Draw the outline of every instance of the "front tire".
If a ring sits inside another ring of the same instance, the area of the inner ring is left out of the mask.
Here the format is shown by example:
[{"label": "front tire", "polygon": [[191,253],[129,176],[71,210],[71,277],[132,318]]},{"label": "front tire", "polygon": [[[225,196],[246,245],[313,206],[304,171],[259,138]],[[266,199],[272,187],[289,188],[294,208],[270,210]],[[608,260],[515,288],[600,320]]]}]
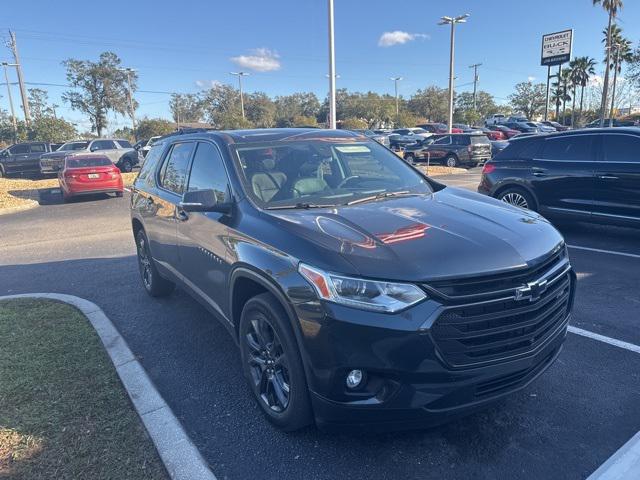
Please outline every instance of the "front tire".
[{"label": "front tire", "polygon": [[141,228],[136,235],[136,240],[138,263],[143,285],[148,294],[153,297],[161,297],[170,295],[173,291],[175,287],[174,283],[162,277],[159,273],[150,252],[148,241],[146,235]]},{"label": "front tire", "polygon": [[445,165],[448,167],[453,168],[458,167],[459,163],[458,158],[454,155],[449,154],[445,159]]},{"label": "front tire", "polygon": [[123,160],[121,165],[121,169],[123,173],[129,173],[133,170],[133,166],[132,162],[128,159],[124,159],[126,160]]},{"label": "front tire", "polygon": [[508,204],[521,208],[535,211],[536,207],[535,200],[530,193],[522,188],[516,187],[511,187],[504,190],[497,195],[496,198]]},{"label": "front tire", "polygon": [[263,293],[252,298],[246,303],[242,311],[239,329],[240,350],[244,373],[255,398],[268,420],[277,427],[285,431],[297,430],[312,422],[312,413],[305,373],[295,338],[288,320],[288,316],[278,301],[270,293]]}]

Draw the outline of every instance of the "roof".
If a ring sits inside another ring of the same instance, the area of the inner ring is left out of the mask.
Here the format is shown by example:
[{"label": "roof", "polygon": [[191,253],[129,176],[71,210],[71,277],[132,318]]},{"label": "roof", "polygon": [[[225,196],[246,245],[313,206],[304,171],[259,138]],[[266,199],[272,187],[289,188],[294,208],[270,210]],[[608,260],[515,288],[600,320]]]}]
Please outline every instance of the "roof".
[{"label": "roof", "polygon": [[510,139],[512,141],[524,139],[539,138],[551,138],[578,135],[582,135],[586,133],[590,134],[615,133],[631,133],[636,135],[640,135],[640,127],[605,127],[603,128],[595,128],[579,129],[560,132],[540,133],[536,133],[517,135]]},{"label": "roof", "polygon": [[[267,128],[263,129],[231,130],[221,131],[212,130],[184,134],[186,138],[209,136],[218,138],[223,137],[226,142],[239,144],[249,143],[301,140],[326,139],[341,139],[362,137],[361,135],[349,130],[334,130],[314,128]],[[174,135],[168,135],[163,138],[169,138]]]}]

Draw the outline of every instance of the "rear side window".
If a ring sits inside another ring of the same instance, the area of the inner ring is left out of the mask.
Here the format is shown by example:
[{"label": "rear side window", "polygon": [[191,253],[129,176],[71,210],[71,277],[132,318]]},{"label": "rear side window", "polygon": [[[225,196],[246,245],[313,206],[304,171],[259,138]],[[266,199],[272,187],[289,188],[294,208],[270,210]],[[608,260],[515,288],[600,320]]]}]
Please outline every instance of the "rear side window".
[{"label": "rear side window", "polygon": [[468,145],[469,143],[469,137],[461,135],[457,136],[453,136],[452,138],[453,140],[453,144],[458,145],[463,145],[461,146]]},{"label": "rear side window", "polygon": [[140,187],[143,183],[147,188],[152,188],[154,176],[151,172],[154,172],[162,156],[165,147],[161,144],[158,144],[151,149],[146,156],[135,184]]},{"label": "rear side window", "polygon": [[118,140],[118,144],[119,144],[121,148],[133,148],[129,141],[125,140]]},{"label": "rear side window", "polygon": [[116,147],[114,142],[109,140],[95,140],[91,145],[91,150],[93,151],[104,150],[115,149]]},{"label": "rear side window", "polygon": [[173,146],[170,152],[167,156],[160,172],[160,186],[163,188],[179,195],[183,193],[185,184],[188,166],[194,146],[194,142],[187,142],[183,143],[178,143]]},{"label": "rear side window", "polygon": [[585,135],[563,137],[547,139],[544,143],[544,147],[539,158],[546,160],[581,161],[586,161],[591,160],[591,136]]},{"label": "rear side window", "polygon": [[530,139],[524,140],[511,141],[505,149],[497,153],[494,159],[497,160],[516,160],[521,161],[530,160],[536,156],[540,148],[541,141],[538,139]]},{"label": "rear side window", "polygon": [[44,144],[32,144],[30,147],[31,154],[32,153],[43,153],[47,150],[46,149]]},{"label": "rear side window", "polygon": [[471,144],[490,144],[490,141],[486,135],[482,135],[480,136],[472,136],[471,139]]},{"label": "rear side window", "polygon": [[67,168],[77,168],[90,167],[107,166],[111,166],[112,162],[106,157],[82,157],[78,158],[67,158],[66,163]]},{"label": "rear side window", "polygon": [[603,160],[606,162],[629,162],[640,163],[640,137],[629,135],[604,135],[603,140]]},{"label": "rear side window", "polygon": [[226,172],[221,155],[217,148],[212,144],[204,142],[200,142],[197,146],[192,165],[188,187],[188,191],[213,189],[219,202],[224,202],[227,190],[228,182]]}]

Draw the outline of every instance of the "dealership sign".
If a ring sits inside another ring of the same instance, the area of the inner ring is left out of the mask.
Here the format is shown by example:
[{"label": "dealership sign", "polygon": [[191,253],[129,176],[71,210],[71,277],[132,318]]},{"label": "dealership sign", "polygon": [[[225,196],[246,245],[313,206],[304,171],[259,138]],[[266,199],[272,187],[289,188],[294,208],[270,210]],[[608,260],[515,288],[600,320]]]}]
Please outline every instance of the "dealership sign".
[{"label": "dealership sign", "polygon": [[559,65],[570,61],[572,50],[573,30],[566,30],[560,32],[544,35],[542,41],[541,65],[548,66]]}]

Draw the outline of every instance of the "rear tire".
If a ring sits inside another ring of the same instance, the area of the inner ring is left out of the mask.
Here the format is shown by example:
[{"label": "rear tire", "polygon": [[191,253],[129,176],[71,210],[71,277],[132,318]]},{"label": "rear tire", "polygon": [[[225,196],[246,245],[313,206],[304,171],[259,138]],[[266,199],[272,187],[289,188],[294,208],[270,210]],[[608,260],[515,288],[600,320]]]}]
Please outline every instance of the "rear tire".
[{"label": "rear tire", "polygon": [[313,419],[305,373],[295,337],[289,323],[288,316],[278,301],[269,293],[264,293],[251,298],[243,307],[239,328],[239,344],[244,373],[252,392],[261,409],[269,421],[281,430],[292,431],[309,425]]},{"label": "rear tire", "polygon": [[500,192],[496,197],[498,199],[506,203],[517,207],[534,211],[536,210],[536,205],[535,200],[531,194],[523,188],[517,187],[510,187]]},{"label": "rear tire", "polygon": [[131,172],[133,168],[133,164],[132,163],[129,159],[126,159],[122,161],[121,167],[121,171],[125,173],[129,173]]},{"label": "rear tire", "polygon": [[413,154],[406,154],[404,157],[404,159],[408,164],[413,165],[414,165],[415,161],[415,155]]},{"label": "rear tire", "polygon": [[150,252],[147,238],[144,231],[141,228],[136,235],[136,240],[138,263],[143,285],[148,294],[153,297],[161,297],[170,295],[173,291],[175,287],[174,283],[162,277],[159,273]]}]

